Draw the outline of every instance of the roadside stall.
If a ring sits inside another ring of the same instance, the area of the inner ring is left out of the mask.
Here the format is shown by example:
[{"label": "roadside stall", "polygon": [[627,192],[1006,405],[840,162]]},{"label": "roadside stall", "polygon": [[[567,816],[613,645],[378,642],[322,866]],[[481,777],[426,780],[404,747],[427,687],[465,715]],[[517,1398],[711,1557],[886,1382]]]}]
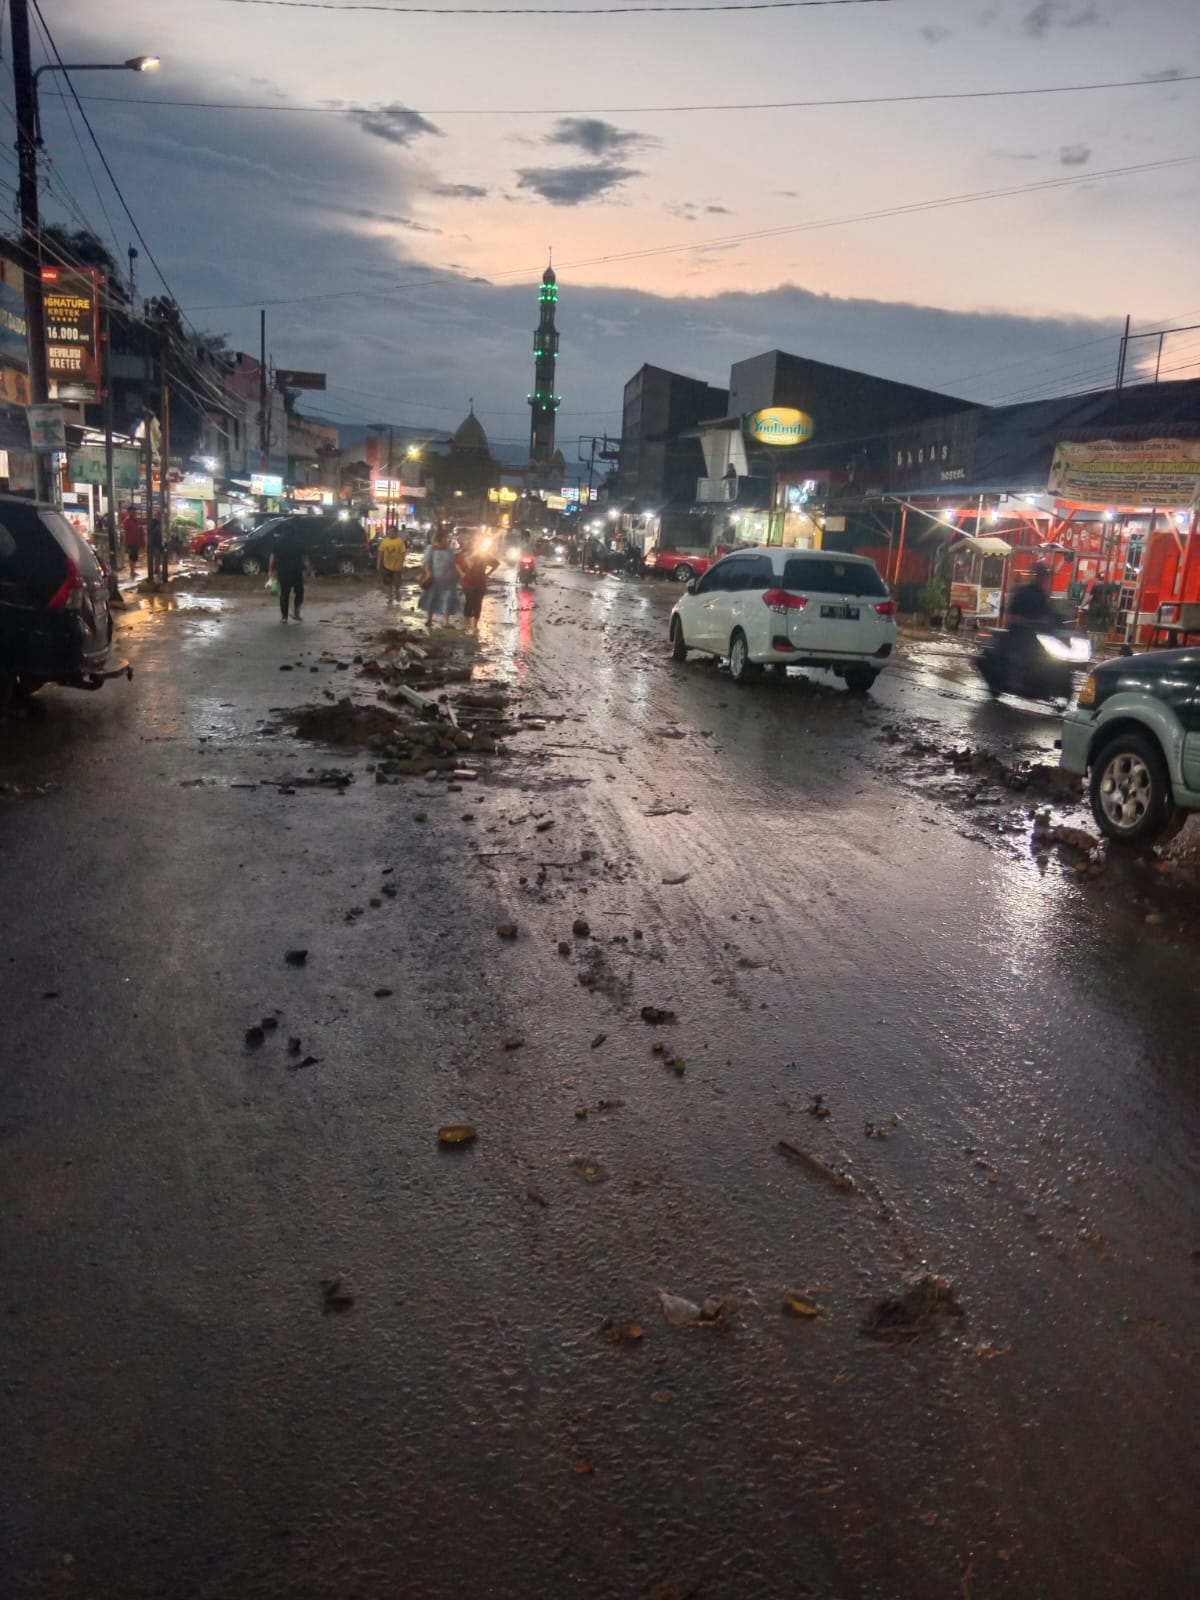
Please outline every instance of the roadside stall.
[{"label": "roadside stall", "polygon": [[998,624],[1002,613],[1012,547],[998,536],[963,534],[949,548],[950,566],[949,602],[946,619],[946,626],[957,631],[965,622],[973,627]]}]

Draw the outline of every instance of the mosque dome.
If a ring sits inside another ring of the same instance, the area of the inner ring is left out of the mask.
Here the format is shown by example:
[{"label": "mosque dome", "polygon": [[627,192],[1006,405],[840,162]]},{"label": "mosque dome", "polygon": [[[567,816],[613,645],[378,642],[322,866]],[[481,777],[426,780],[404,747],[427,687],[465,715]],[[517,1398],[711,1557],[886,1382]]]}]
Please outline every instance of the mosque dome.
[{"label": "mosque dome", "polygon": [[476,416],[472,407],[468,415],[459,426],[454,435],[454,446],[459,449],[487,452],[489,448],[486,432]]}]

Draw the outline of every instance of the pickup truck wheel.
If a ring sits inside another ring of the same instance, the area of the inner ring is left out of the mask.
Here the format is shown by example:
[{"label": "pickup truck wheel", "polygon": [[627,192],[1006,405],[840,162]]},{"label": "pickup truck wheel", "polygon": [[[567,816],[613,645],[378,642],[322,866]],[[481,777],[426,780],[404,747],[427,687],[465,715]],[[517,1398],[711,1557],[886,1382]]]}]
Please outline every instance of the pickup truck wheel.
[{"label": "pickup truck wheel", "polygon": [[1089,790],[1093,816],[1101,831],[1114,843],[1147,847],[1175,836],[1186,820],[1187,814],[1174,804],[1168,770],[1159,744],[1151,735],[1135,730],[1119,734],[1097,752],[1092,762]]},{"label": "pickup truck wheel", "polygon": [[689,582],[694,578],[695,574],[694,568],[686,563],[681,563],[674,568],[672,575],[674,581],[681,584],[685,584]]},{"label": "pickup truck wheel", "polygon": [[686,660],[688,653],[688,649],[680,620],[677,616],[671,620],[670,631],[670,637],[672,658],[677,662],[682,662]]}]

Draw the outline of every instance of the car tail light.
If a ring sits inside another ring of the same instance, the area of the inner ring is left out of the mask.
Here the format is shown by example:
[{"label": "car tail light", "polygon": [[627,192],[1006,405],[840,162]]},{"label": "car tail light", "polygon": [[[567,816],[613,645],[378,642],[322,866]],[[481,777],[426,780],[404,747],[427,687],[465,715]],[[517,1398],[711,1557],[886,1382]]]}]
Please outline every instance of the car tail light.
[{"label": "car tail light", "polygon": [[763,601],[771,611],[782,614],[790,610],[803,610],[808,602],[808,597],[791,593],[783,589],[769,589],[763,592]]},{"label": "car tail light", "polygon": [[889,600],[875,604],[874,609],[877,614],[882,617],[891,617],[895,615],[895,602],[889,598]]},{"label": "car tail light", "polygon": [[81,610],[84,593],[84,584],[81,572],[76,564],[68,558],[68,567],[67,574],[59,588],[49,600],[49,609],[62,609]]}]

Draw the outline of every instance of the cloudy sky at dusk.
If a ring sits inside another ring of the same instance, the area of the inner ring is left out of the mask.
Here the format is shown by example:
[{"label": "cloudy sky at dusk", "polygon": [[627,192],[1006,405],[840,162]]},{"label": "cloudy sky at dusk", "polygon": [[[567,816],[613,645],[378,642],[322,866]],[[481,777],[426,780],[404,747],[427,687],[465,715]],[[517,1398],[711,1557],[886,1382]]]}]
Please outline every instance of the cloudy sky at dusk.
[{"label": "cloudy sky at dusk", "polygon": [[[994,401],[1100,382],[1115,361],[1115,329],[1127,311],[1141,326],[1200,321],[1200,163],[1105,179],[1110,170],[1200,154],[1200,82],[1200,21],[1196,0],[914,0],[690,15],[432,16],[329,0],[322,7],[239,0],[41,0],[66,60],[111,60],[146,51],[163,58],[156,76],[81,76],[76,83],[126,196],[173,290],[195,321],[255,349],[258,305],[267,303],[272,353],[280,363],[329,371],[323,413],[344,420],[452,424],[470,397],[495,438],[525,436],[537,281],[552,243],[561,280],[560,442],[618,424],[622,382],[646,360],[724,383],[730,361],[772,346]],[[57,95],[46,85],[42,119],[55,182],[123,256],[131,232],[100,176],[109,227]],[[728,103],[852,99],[1097,83],[1135,79],[1138,86],[1084,93],[766,110],[712,110]],[[867,213],[1062,179],[1081,181],[1020,195],[813,228]],[[1185,377],[1200,374],[1200,335],[1169,343],[1167,363]],[[138,104],[162,98],[319,109],[265,111]],[[139,289],[159,290],[144,255]]]}]

